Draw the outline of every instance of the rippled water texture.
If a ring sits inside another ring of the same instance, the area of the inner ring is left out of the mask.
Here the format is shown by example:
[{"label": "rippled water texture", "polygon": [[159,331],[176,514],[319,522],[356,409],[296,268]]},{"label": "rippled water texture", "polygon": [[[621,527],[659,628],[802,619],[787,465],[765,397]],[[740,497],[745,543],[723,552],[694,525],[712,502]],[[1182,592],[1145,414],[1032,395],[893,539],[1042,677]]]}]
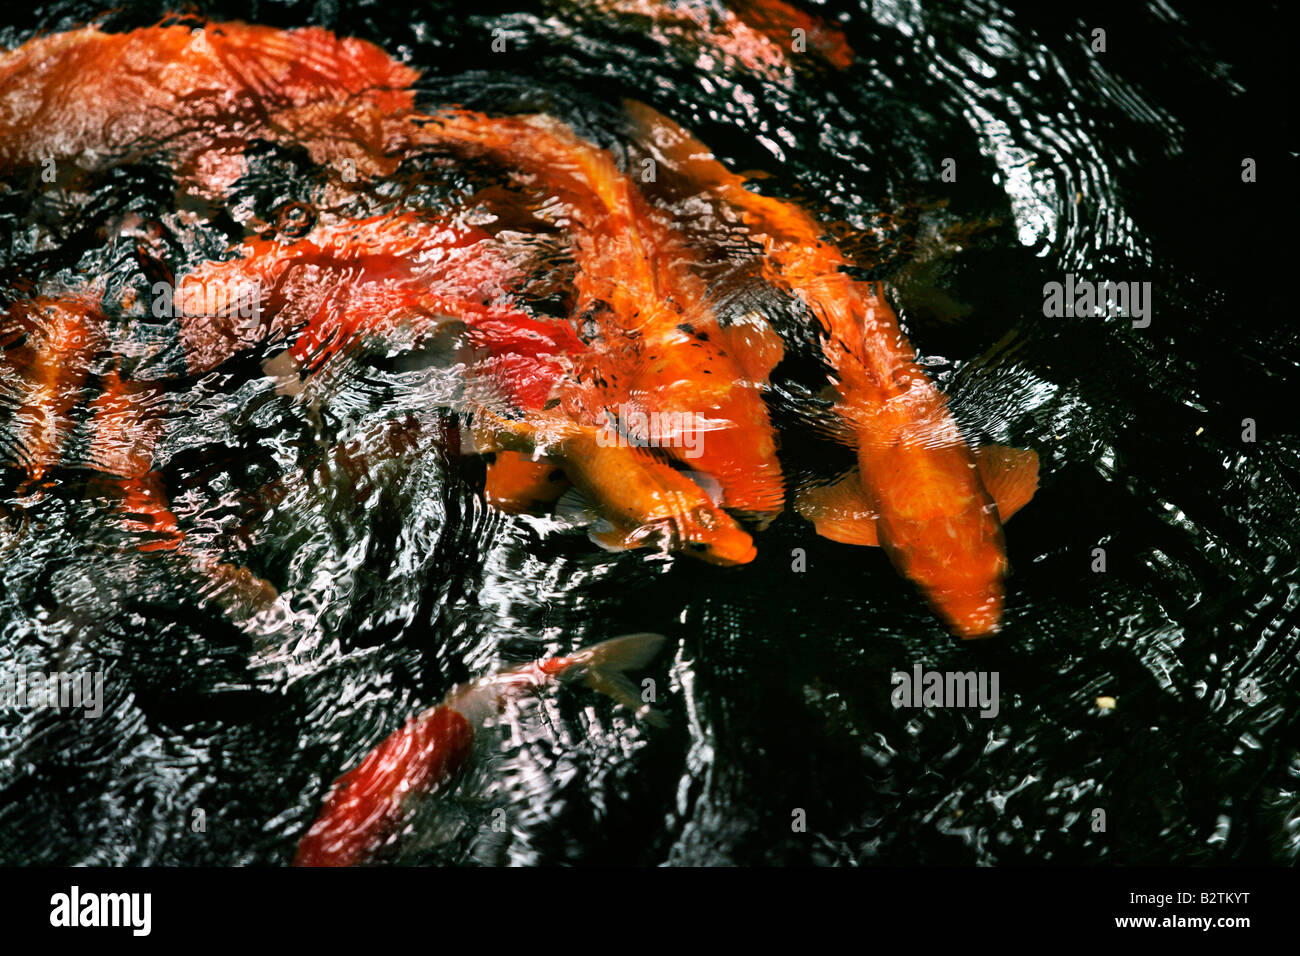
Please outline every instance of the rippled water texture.
[{"label": "rippled water texture", "polygon": [[[371,41],[420,71],[420,105],[553,114],[632,165],[621,98],[646,101],[696,133],[733,169],[762,171],[757,188],[805,204],[886,288],[914,345],[969,437],[1038,451],[1041,490],[1006,528],[1012,570],[1003,633],[977,645],[956,641],[881,552],[825,541],[790,508],[755,537],[759,558],[737,569],[641,551],[611,554],[553,517],[503,515],[483,503],[484,462],[462,452],[464,383],[456,352],[440,343],[371,342],[288,394],[253,348],[207,374],[188,374],[164,348],[136,371],[169,395],[158,466],[190,547],[270,581],[282,599],[255,616],[174,553],[128,547],[113,504],[86,470],[67,466],[35,492],[10,468],[0,488],[0,669],[103,671],[105,712],[97,719],[50,709],[0,708],[0,863],[287,864],[332,781],[405,719],[469,677],[634,630],[665,633],[669,646],[647,670],[669,726],[655,729],[580,686],[557,688],[512,713],[455,787],[421,812],[379,860],[409,864],[765,864],[1294,861],[1300,848],[1300,751],[1296,750],[1300,446],[1290,390],[1298,359],[1287,253],[1296,175],[1282,31],[1270,12],[1179,13],[1176,2],[1052,4],[900,0],[806,6],[843,31],[853,62],[814,52],[791,59],[720,37],[723,7],[698,3],[699,16],[650,20],[647,2],[556,0],[536,7],[502,2],[397,10],[383,4],[204,3],[203,14],[286,27],[312,24]],[[264,142],[250,149],[248,171],[219,201],[179,200],[171,168],[151,158],[118,164],[72,190],[28,174],[0,186],[0,293],[8,305],[42,282],[101,276],[119,297],[154,280],[136,253],[140,234],[177,274],[249,235],[339,202],[305,154]],[[852,455],[826,435],[812,346],[778,296],[762,293],[790,351],[767,398],[792,489],[848,468]],[[411,161],[344,211],[352,215],[455,205],[478,189],[516,190],[487,166]],[[894,708],[891,673],[923,669],[997,671],[1000,712]],[[1151,283],[1152,321],[1044,315],[1044,285],[1067,276]],[[7,12],[0,47],[88,22],[100,10],[75,2]],[[529,294],[548,302],[574,263],[543,234],[512,252],[540,278]],[[726,262],[736,250],[706,210],[662,196],[690,239]],[[131,4],[100,22],[116,31],[158,22],[166,8]],[[122,328],[117,347],[169,342],[165,328]],[[747,285],[719,278],[714,301],[745,309]],[[1,398],[0,425],[10,436],[22,409]],[[1257,159],[1259,183],[1242,183],[1242,158]]]}]

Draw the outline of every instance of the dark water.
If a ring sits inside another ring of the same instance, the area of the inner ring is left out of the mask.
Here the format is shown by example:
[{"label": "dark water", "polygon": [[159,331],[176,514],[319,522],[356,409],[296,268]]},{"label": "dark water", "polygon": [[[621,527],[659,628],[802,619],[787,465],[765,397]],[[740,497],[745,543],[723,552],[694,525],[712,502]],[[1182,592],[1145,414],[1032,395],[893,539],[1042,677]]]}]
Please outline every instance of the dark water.
[{"label": "dark water", "polygon": [[[692,129],[734,168],[770,172],[762,188],[803,201],[871,255],[914,341],[970,435],[1039,451],[1041,491],[1007,527],[1012,576],[1004,633],[982,646],[959,645],[879,552],[826,542],[792,511],[757,536],[759,559],[737,570],[634,552],[614,557],[543,519],[499,516],[482,504],[482,464],[454,453],[455,368],[376,347],[316,379],[313,403],[278,396],[255,356],[231,361],[213,378],[183,379],[159,456],[174,507],[192,540],[267,577],[287,597],[272,613],[238,624],[173,562],[121,547],[109,507],[73,472],[38,500],[22,499],[8,477],[0,501],[0,668],[104,670],[106,710],[97,721],[53,710],[0,710],[0,861],[8,863],[287,863],[330,781],[412,713],[471,675],[632,630],[662,631],[671,645],[650,670],[671,726],[653,730],[579,687],[545,695],[515,719],[500,748],[388,850],[389,862],[716,864],[1294,861],[1300,848],[1300,751],[1296,748],[1300,443],[1288,387],[1300,358],[1289,295],[1295,172],[1289,56],[1275,10],[1166,4],[916,3],[822,5],[821,16],[840,21],[858,60],[842,74],[814,64],[756,79],[629,20],[563,6],[217,3],[198,12],[283,26],[315,24],[371,40],[422,70],[423,103],[554,112],[605,146],[620,142],[620,97],[643,99]],[[127,285],[141,280],[127,251],[92,241],[97,226],[129,212],[171,223],[174,265],[218,256],[239,230],[217,210],[182,228],[167,170],[147,162],[107,172],[87,202],[9,182],[0,193],[0,266],[9,298],[26,275],[105,274]],[[924,668],[998,672],[1000,713],[893,708],[890,673]],[[1152,283],[1152,322],[1044,316],[1043,285],[1066,275]],[[834,450],[800,432],[796,397],[807,378],[794,360],[778,371],[772,403],[792,479],[834,468]],[[230,202],[266,219],[288,199],[312,201],[312,170],[268,148]],[[73,2],[11,12],[0,45],[85,22],[98,9]],[[342,443],[382,446],[394,427],[411,427],[416,447],[350,467]],[[434,206],[465,184],[404,169],[405,183]],[[163,8],[130,4],[105,22],[121,29],[157,21]],[[1242,158],[1257,159],[1259,182],[1242,183]],[[1089,50],[1094,27],[1106,29],[1107,52]]]}]

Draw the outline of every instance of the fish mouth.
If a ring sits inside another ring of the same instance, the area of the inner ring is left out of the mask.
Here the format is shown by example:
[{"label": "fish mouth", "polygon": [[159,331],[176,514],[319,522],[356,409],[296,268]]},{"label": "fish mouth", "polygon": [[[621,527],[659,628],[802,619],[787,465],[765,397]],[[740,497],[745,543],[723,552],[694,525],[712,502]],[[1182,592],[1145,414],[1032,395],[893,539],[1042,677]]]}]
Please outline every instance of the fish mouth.
[{"label": "fish mouth", "polygon": [[1002,628],[1003,595],[1000,590],[984,590],[973,592],[939,592],[931,594],[931,603],[948,626],[953,635],[964,640],[988,639],[999,633]]},{"label": "fish mouth", "polygon": [[645,525],[632,535],[631,539],[649,545],[656,545],[666,553],[681,553],[717,566],[731,567],[751,563],[757,556],[757,549],[751,536],[739,527],[716,527],[680,518],[665,519]]},{"label": "fish mouth", "polygon": [[711,564],[727,567],[739,566],[752,562],[757,556],[757,549],[747,535],[743,544],[738,540],[724,547],[720,547],[717,542],[697,541],[688,542],[684,550],[693,555]]}]

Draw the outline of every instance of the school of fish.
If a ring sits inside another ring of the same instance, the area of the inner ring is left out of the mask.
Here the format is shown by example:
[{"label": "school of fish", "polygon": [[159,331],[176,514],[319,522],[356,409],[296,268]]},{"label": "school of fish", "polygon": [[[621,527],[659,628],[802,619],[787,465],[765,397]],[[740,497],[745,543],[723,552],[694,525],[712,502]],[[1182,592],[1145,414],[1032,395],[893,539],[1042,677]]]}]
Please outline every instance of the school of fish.
[{"label": "school of fish", "polygon": [[[173,20],[119,34],[88,27],[39,37],[0,55],[0,178],[31,183],[52,168],[65,189],[99,170],[148,158],[170,167],[179,193],[219,206],[248,169],[248,146],[256,139],[299,149],[327,170],[336,200],[392,175],[409,157],[434,156],[498,168],[522,193],[545,196],[527,211],[534,234],[485,221],[481,203],[435,210],[398,205],[365,217],[342,217],[323,204],[289,229],[253,232],[215,258],[172,266],[141,223],[121,226],[164,301],[113,295],[101,276],[53,285],[35,278],[6,291],[0,322],[0,464],[19,476],[21,495],[36,495],[71,471],[84,472],[114,505],[131,547],[179,562],[245,614],[270,606],[277,591],[256,573],[193,547],[169,503],[156,454],[177,395],[156,377],[132,378],[133,358],[113,350],[112,322],[134,315],[171,316],[185,361],[177,375],[202,376],[255,349],[266,349],[263,370],[289,391],[369,339],[419,343],[453,332],[467,384],[458,412],[475,452],[488,458],[485,498],[500,510],[562,512],[609,550],[652,548],[733,567],[755,559],[764,527],[789,508],[834,542],[881,548],[956,636],[979,639],[1000,630],[1008,568],[1002,526],[1036,492],[1038,464],[1034,451],[968,443],[905,337],[881,284],[851,278],[851,262],[804,207],[752,190],[686,129],[642,103],[624,103],[627,142],[656,163],[658,190],[603,148],[547,114],[496,116],[457,107],[416,109],[417,72],[372,44],[323,31]],[[629,635],[583,651],[492,674],[410,720],[339,780],[299,847],[296,863],[327,866],[363,862],[399,828],[410,800],[456,778],[486,717],[550,681],[576,677],[645,715],[623,672],[646,664],[663,641],[656,635]],[[739,225],[753,249],[752,281],[795,302],[821,344],[832,433],[855,453],[856,468],[814,486],[787,488],[778,433],[764,397],[788,344],[759,309],[723,309],[709,282],[710,254],[678,227],[664,193],[669,188]],[[840,33],[779,0],[745,0],[721,21],[645,0],[601,0],[583,11],[650,18],[669,42],[709,43],[742,69],[790,69],[778,39],[799,26],[826,67],[846,68],[854,57]],[[536,306],[538,248],[560,244],[573,267],[562,276],[564,309]]]}]

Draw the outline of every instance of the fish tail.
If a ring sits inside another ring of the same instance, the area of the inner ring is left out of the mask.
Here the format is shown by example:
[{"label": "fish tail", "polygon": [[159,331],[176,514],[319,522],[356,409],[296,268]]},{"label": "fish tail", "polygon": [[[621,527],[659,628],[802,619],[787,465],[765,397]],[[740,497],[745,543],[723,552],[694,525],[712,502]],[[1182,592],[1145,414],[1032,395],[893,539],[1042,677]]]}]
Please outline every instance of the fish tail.
[{"label": "fish tail", "polygon": [[570,657],[563,676],[565,680],[583,679],[589,687],[612,698],[616,702],[633,711],[635,715],[656,726],[666,725],[666,719],[645,702],[637,686],[626,676],[625,672],[643,667],[651,661],[662,648],[666,640],[663,635],[654,633],[635,633],[614,638],[581,650]]}]

